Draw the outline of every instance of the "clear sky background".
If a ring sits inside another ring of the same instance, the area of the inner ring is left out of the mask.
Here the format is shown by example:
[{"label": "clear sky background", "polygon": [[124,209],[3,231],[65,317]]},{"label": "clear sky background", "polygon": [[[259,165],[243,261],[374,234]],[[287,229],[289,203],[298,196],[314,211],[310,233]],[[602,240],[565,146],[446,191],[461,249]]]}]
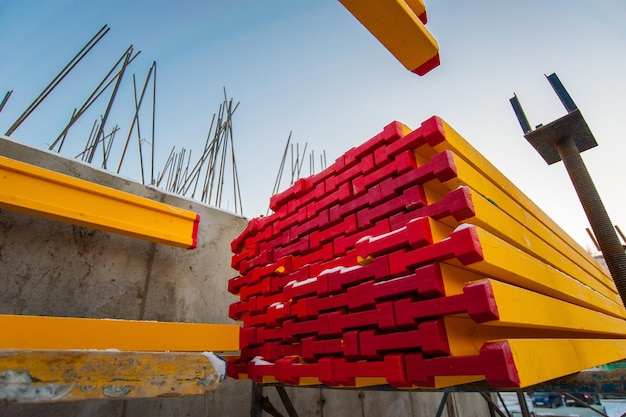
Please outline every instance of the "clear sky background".
[{"label": "clear sky background", "polygon": [[[561,162],[549,167],[525,140],[508,100],[516,92],[532,125],[550,122],[566,113],[543,75],[556,72],[581,110],[600,146],[582,154],[614,223],[626,230],[624,173],[626,152],[626,2],[619,0],[544,0],[508,1],[427,0],[428,27],[440,45],[441,65],[422,78],[410,73],[335,0],[110,1],[44,0],[0,0],[0,98],[9,90],[15,91],[0,115],[0,134],[4,132],[65,64],[106,23],[112,30],[11,137],[17,141],[45,149],[59,134],[75,107],[80,105],[129,44],[142,52],[130,68],[141,86],[152,61],[157,61],[156,169],[162,168],[172,147],[192,149],[199,157],[212,117],[223,97],[223,87],[239,106],[234,117],[234,135],[244,214],[250,217],[265,213],[289,132],[293,131],[293,140],[327,155],[327,163],[373,136],[394,119],[415,128],[434,114],[446,120],[582,245],[591,248],[585,229],[589,225]],[[132,91],[129,78],[116,101],[116,122],[122,127],[118,141],[124,141],[132,115]],[[100,102],[68,146],[83,147],[94,119],[103,112],[106,102]],[[140,178],[134,147],[122,173],[129,178]],[[142,115],[143,127],[151,123]]]}]

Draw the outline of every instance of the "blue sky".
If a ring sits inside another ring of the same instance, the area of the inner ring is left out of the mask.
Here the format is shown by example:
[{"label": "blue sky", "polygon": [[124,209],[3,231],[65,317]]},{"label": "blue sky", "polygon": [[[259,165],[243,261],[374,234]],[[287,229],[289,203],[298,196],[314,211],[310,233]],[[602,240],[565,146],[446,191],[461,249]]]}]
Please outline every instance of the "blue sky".
[{"label": "blue sky", "polygon": [[[172,147],[193,149],[199,157],[211,119],[223,97],[222,87],[240,105],[234,117],[234,137],[245,216],[264,215],[290,130],[294,140],[318,153],[325,150],[329,163],[348,149],[367,140],[393,119],[415,128],[431,115],[440,115],[586,248],[591,246],[584,229],[589,226],[562,164],[547,166],[524,138],[508,101],[516,91],[532,125],[549,122],[566,113],[543,75],[556,72],[578,105],[600,145],[582,154],[613,221],[626,230],[626,201],[622,176],[626,147],[623,135],[626,112],[626,3],[619,0],[556,0],[500,1],[427,0],[428,28],[440,44],[441,66],[422,78],[407,72],[336,0],[126,1],[91,2],[68,0],[0,0],[0,48],[4,61],[0,68],[0,99],[8,89],[15,91],[0,116],[0,132],[4,132],[65,64],[106,23],[112,30],[11,137],[29,145],[44,148],[59,134],[74,108],[80,105],[110,67],[130,44],[142,52],[130,68],[141,86],[152,61],[157,61],[156,169],[162,168]],[[116,101],[120,142],[126,135],[132,113],[123,103],[132,103],[132,91],[127,83]],[[93,114],[85,116],[84,127],[77,126],[73,146],[84,146],[92,122],[106,106],[101,102]],[[140,179],[135,148],[131,148],[123,175]],[[150,123],[142,114],[143,130]]]}]

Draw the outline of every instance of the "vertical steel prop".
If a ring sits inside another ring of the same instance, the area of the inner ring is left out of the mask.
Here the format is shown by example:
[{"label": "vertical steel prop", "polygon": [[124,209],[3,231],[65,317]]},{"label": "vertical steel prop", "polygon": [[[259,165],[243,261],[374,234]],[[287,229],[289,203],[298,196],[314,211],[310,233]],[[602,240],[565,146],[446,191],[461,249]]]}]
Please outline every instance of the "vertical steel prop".
[{"label": "vertical steel prop", "polygon": [[568,112],[566,116],[532,130],[516,95],[510,101],[522,129],[525,137],[549,165],[562,160],[579,198],[612,277],[615,283],[623,303],[626,305],[626,254],[597,190],[581,157],[580,153],[598,145],[581,113],[555,73],[546,77]]}]

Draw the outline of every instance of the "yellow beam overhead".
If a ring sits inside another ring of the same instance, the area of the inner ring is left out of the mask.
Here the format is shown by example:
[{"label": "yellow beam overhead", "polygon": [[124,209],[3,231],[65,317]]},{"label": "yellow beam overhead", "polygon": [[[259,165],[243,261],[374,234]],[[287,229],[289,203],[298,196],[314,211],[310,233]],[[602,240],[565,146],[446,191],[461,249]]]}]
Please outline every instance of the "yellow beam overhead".
[{"label": "yellow beam overhead", "polygon": [[206,351],[223,352],[239,350],[239,325],[120,320],[11,315],[0,315],[0,349],[53,350],[84,349],[134,351],[202,352]]},{"label": "yellow beam overhead", "polygon": [[199,218],[196,213],[79,179],[0,156],[0,208],[19,212],[132,237],[184,248],[196,248]]},{"label": "yellow beam overhead", "polygon": [[439,64],[438,44],[426,28],[420,17],[425,18],[425,9],[423,1],[419,0],[339,0],[354,16],[367,29],[410,71],[420,75],[424,75]]},{"label": "yellow beam overhead", "polygon": [[200,395],[217,387],[223,378],[223,369],[220,370],[220,360],[216,355],[208,353],[152,352],[55,351],[0,351],[0,401],[14,403],[52,402],[103,399],[155,398],[161,396],[177,396]]}]

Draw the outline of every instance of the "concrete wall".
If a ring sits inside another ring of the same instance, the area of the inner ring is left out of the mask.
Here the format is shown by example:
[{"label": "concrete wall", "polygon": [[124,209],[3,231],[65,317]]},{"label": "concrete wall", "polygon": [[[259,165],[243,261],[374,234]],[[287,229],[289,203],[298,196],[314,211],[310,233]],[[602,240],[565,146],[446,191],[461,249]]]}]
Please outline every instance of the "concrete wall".
[{"label": "concrete wall", "polygon": [[[52,221],[0,209],[0,275],[3,281],[0,293],[0,314],[19,314],[215,323],[233,323],[228,317],[228,305],[237,299],[226,291],[228,279],[237,273],[230,268],[230,242],[245,226],[248,220],[192,201],[172,196],[93,168],[84,164],[0,138],[0,154],[11,158],[200,213],[199,246],[194,250],[184,250]],[[71,403],[0,405],[0,416],[176,416],[250,416],[251,382],[227,380],[216,390],[197,397],[99,401]],[[310,388],[287,388],[299,416],[434,416],[442,393],[388,392]],[[453,394],[443,416],[477,417],[489,415],[484,401],[476,394]],[[286,414],[274,387],[265,387],[264,392],[280,412]]]}]

